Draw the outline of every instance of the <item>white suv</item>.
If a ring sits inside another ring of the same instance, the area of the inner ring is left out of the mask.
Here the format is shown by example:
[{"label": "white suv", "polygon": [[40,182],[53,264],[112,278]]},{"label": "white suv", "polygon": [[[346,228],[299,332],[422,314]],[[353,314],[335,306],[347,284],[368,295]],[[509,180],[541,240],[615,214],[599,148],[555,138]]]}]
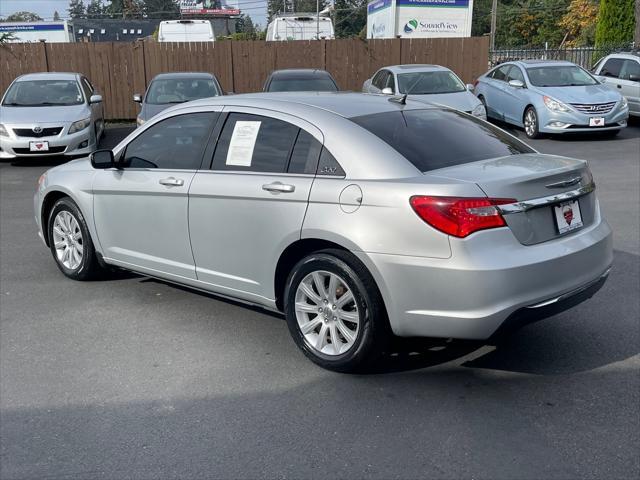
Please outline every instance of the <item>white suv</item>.
[{"label": "white suv", "polygon": [[617,53],[609,55],[601,59],[594,67],[592,71],[598,78],[601,82],[620,93],[627,99],[629,106],[629,114],[633,116],[640,116],[640,53],[634,52],[632,53]]}]

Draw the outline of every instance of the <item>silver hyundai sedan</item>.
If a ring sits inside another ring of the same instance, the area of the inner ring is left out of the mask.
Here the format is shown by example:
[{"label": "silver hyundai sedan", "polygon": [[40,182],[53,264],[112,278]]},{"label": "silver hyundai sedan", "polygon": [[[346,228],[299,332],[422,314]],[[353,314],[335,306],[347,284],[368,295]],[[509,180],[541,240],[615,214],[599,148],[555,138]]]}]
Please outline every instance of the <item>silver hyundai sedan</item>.
[{"label": "silver hyundai sedan", "polygon": [[204,99],[170,108],[146,123],[114,148],[49,170],[40,178],[35,198],[35,217],[41,235],[61,271],[70,279],[87,280],[98,276],[109,267],[119,267],[285,313],[293,340],[312,361],[336,371],[358,371],[386,350],[392,336],[486,339],[509,328],[556,313],[592,296],[604,283],[612,262],[612,232],[600,212],[592,176],[585,161],[540,154],[500,129],[464,113],[395,97],[346,93],[292,94],[254,94]]}]

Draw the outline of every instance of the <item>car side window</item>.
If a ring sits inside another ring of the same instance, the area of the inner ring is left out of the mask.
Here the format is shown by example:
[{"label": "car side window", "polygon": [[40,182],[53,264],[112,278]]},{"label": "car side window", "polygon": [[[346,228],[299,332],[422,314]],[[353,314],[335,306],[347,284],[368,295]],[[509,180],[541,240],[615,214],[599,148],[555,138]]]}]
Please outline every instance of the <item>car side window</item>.
[{"label": "car side window", "polygon": [[383,70],[378,73],[374,79],[373,84],[375,87],[381,90],[385,88],[388,74],[388,71],[384,70]]},{"label": "car side window", "polygon": [[87,80],[83,77],[80,82],[81,86],[86,98],[87,102],[88,102],[90,98],[93,94],[93,90]]},{"label": "car side window", "polygon": [[630,80],[630,76],[633,75],[640,78],[640,62],[635,61],[633,60],[625,59],[621,69],[619,79]]},{"label": "car side window", "polygon": [[254,172],[283,173],[287,171],[290,156],[299,131],[298,127],[284,121],[264,116],[240,113],[232,113],[228,116],[222,131],[214,154],[213,165],[213,170],[250,171]]},{"label": "car side window", "polygon": [[520,68],[516,66],[512,66],[510,70],[508,71],[507,82],[511,81],[512,80],[518,80],[524,83],[525,83],[524,76]]},{"label": "car side window", "polygon": [[510,65],[506,65],[498,68],[494,71],[492,78],[496,80],[505,81],[506,81],[507,76],[507,72],[510,67]]},{"label": "car side window", "polygon": [[219,115],[217,112],[201,112],[174,116],[159,122],[146,130],[128,144],[121,160],[124,168],[188,169],[193,170],[200,168],[203,154],[211,132]]},{"label": "car side window", "polygon": [[317,167],[319,158],[322,148],[322,144],[318,141],[310,134],[304,130],[300,129],[292,152],[287,171],[288,173],[309,174],[315,174]]},{"label": "car side window", "polygon": [[599,75],[608,77],[619,78],[621,69],[622,68],[623,60],[618,58],[610,58],[605,62]]},{"label": "car side window", "polygon": [[386,87],[389,88],[395,93],[395,82],[394,75],[393,73],[389,73],[386,84]]},{"label": "car side window", "polygon": [[318,166],[317,175],[320,176],[333,176],[344,177],[345,173],[341,166],[332,154],[323,146]]}]

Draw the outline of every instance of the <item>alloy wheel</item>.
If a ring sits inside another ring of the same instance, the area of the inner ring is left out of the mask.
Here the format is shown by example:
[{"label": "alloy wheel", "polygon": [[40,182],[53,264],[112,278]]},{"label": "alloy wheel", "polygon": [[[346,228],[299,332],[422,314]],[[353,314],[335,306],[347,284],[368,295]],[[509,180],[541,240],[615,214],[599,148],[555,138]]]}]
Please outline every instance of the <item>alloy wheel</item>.
[{"label": "alloy wheel", "polygon": [[58,261],[65,267],[71,270],[75,270],[82,264],[83,254],[83,243],[82,232],[79,224],[75,217],[67,210],[62,210],[55,217],[52,230],[53,243]]},{"label": "alloy wheel", "polygon": [[360,315],[353,293],[344,280],[334,273],[323,271],[314,271],[305,276],[297,288],[295,298],[295,313],[299,328],[307,343],[311,348],[325,355],[334,356],[343,354],[350,350],[355,343],[360,325]]},{"label": "alloy wheel", "polygon": [[536,132],[537,128],[537,118],[534,110],[531,109],[526,112],[525,117],[524,123],[525,131],[529,137],[534,136]]}]

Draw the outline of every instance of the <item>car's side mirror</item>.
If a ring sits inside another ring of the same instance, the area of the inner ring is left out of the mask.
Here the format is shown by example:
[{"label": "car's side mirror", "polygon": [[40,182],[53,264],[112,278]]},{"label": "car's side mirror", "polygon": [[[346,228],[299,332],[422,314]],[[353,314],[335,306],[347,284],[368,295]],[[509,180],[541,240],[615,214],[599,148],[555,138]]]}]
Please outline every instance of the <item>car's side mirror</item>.
[{"label": "car's side mirror", "polygon": [[466,84],[466,87],[468,91],[473,92],[475,89],[474,85],[472,84]]},{"label": "car's side mirror", "polygon": [[629,75],[629,80],[631,81],[640,82],[640,75],[632,74]]},{"label": "car's side mirror", "polygon": [[518,88],[525,88],[525,84],[520,80],[512,80],[508,82],[511,87]]},{"label": "car's side mirror", "polygon": [[393,89],[389,88],[391,87],[386,87],[381,90],[381,92],[382,94],[387,95],[392,95],[394,94]]},{"label": "car's side mirror", "polygon": [[114,156],[112,150],[97,150],[91,154],[90,158],[92,167],[96,169],[103,169],[114,168],[115,166]]},{"label": "car's side mirror", "polygon": [[91,104],[101,103],[103,100],[103,99],[101,95],[100,95],[95,94],[90,97],[89,102]]},{"label": "car's side mirror", "polygon": [[133,97],[133,101],[137,103],[142,103],[142,98],[140,94],[134,94]]}]

